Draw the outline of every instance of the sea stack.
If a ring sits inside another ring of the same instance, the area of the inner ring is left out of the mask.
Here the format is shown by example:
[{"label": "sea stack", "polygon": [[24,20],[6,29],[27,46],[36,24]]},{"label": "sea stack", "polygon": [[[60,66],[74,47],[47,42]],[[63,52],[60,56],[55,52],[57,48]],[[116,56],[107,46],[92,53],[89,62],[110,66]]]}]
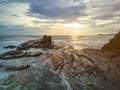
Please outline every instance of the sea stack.
[{"label": "sea stack", "polygon": [[40,43],[41,43],[40,46],[41,47],[42,47],[45,48],[43,47],[52,48],[53,46],[52,41],[52,37],[50,36],[44,35]]},{"label": "sea stack", "polygon": [[112,52],[115,53],[120,54],[120,32],[116,34],[115,37],[110,40],[109,43],[105,44],[101,49],[102,49],[102,51]]},{"label": "sea stack", "polygon": [[44,35],[42,39],[35,40],[31,40],[24,43],[23,43],[17,47],[17,50],[28,50],[30,48],[49,48],[49,49],[53,48],[52,39],[52,37],[50,36]]}]

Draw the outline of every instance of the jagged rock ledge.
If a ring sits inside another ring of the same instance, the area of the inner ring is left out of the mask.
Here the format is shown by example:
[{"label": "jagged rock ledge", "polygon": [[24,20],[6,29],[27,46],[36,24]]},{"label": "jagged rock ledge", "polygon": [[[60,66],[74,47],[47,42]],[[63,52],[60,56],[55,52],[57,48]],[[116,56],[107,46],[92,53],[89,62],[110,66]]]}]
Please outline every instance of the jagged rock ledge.
[{"label": "jagged rock ledge", "polygon": [[106,88],[110,90],[119,90],[120,87],[119,87],[118,83],[120,83],[120,73],[118,73],[118,68],[112,67],[110,63],[109,62],[110,59],[108,57],[106,53],[106,55],[102,53],[101,54],[101,50],[89,49],[85,49],[81,51],[75,49],[71,46],[65,46],[61,47],[59,46],[56,50],[52,50],[51,52],[53,56],[52,55],[51,59],[53,66],[53,70],[57,72],[62,75],[63,73],[66,79],[70,84],[73,89],[74,90],[80,90],[78,89],[85,90],[83,89],[88,88],[88,90],[106,90]]}]

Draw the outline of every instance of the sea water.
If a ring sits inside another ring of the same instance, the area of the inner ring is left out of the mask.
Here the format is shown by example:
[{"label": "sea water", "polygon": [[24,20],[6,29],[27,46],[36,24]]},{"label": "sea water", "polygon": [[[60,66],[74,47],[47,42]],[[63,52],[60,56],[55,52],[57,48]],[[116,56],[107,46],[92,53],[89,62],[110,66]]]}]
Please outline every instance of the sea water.
[{"label": "sea water", "polygon": [[[52,36],[53,42],[56,43],[66,44],[67,45],[78,46],[82,48],[100,48],[106,43],[108,43],[109,39],[110,39],[114,36],[112,35],[90,35],[92,36],[88,35],[90,36]],[[10,49],[4,49],[3,47],[10,45],[14,45],[17,46],[22,43],[29,40],[34,40],[39,39],[43,36],[0,36],[0,54],[7,51],[12,50]]]},{"label": "sea water", "polygon": [[[49,69],[51,67],[48,65],[44,66],[42,62],[42,58],[40,59],[39,59],[36,57],[31,57],[29,58],[22,58],[7,60],[0,60],[0,63],[6,67],[12,66],[16,66],[25,64],[29,64],[32,66],[28,69],[30,70],[23,70],[19,72],[19,71],[14,72],[10,71],[7,71],[2,68],[0,68],[0,90],[72,90],[72,89],[67,81],[65,80],[64,75],[60,76],[57,74],[56,74]],[[95,48],[99,49],[113,37],[113,35],[109,35],[103,36],[105,35],[100,35],[96,36],[97,35],[93,36],[52,36],[53,42],[54,44],[67,45],[71,45],[75,48],[77,49],[90,48]],[[26,41],[38,39],[42,37],[43,36],[0,36],[0,54],[1,54],[8,51],[15,50],[13,49],[5,49],[4,47],[9,45],[13,45],[17,46]],[[39,48],[38,52],[40,50]]]}]

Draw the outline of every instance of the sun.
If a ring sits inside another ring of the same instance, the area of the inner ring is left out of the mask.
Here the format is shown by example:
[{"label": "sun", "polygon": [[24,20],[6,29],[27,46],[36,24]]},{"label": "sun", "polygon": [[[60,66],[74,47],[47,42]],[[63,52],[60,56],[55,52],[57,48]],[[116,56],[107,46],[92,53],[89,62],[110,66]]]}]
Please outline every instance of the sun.
[{"label": "sun", "polygon": [[69,31],[71,34],[71,36],[77,36],[81,34],[85,29],[87,26],[83,24],[78,23],[74,22],[76,23],[68,23],[64,24],[64,28],[69,30]]},{"label": "sun", "polygon": [[70,23],[68,24],[64,24],[64,27],[71,28],[76,28],[77,29],[86,27],[84,25],[77,23]]}]

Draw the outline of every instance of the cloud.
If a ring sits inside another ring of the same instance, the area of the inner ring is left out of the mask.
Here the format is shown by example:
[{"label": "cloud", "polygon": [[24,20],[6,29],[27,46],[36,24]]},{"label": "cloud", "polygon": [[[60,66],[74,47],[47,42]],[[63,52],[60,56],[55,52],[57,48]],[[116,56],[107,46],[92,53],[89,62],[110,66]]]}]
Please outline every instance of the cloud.
[{"label": "cloud", "polygon": [[40,30],[42,33],[41,29],[42,30],[41,28],[37,28],[27,27],[23,25],[0,25],[0,35],[32,35],[34,33],[35,34],[39,34]]},{"label": "cloud", "polygon": [[[92,19],[96,19],[94,20],[99,19],[106,20],[113,19],[115,17],[119,16],[120,14],[119,9],[120,11],[120,1],[119,0],[113,1],[115,0],[112,0],[108,1],[110,0],[103,1],[101,0],[101,4],[100,2],[98,3],[99,2],[95,3],[95,1],[92,8],[93,10],[93,15]],[[119,11],[119,14],[116,13],[118,13]]]},{"label": "cloud", "polygon": [[[46,34],[47,33],[52,34],[56,33],[60,34],[68,33],[70,29],[71,28],[65,28],[64,26],[65,24],[76,23],[77,23],[77,25],[87,26],[83,29],[85,30],[79,30],[77,31],[82,31],[86,30],[87,31],[92,32],[92,29],[95,32],[99,31],[110,32],[115,30],[119,30],[117,29],[120,28],[119,22],[120,20],[120,0],[0,0],[0,7],[1,5],[0,12],[0,34],[6,33],[9,34],[14,32],[18,34],[18,32],[20,33],[27,34],[30,32],[32,33],[37,32]],[[64,32],[62,33],[61,31],[63,30]],[[73,29],[72,27],[71,32]]]},{"label": "cloud", "polygon": [[44,16],[51,18],[59,18],[70,19],[74,18],[74,19],[81,16],[86,16],[87,14],[83,11],[86,9],[86,5],[84,4],[74,5],[74,4],[73,0],[45,0],[47,1],[41,0],[32,0],[28,3],[30,3],[30,9],[29,13],[36,14]]}]

